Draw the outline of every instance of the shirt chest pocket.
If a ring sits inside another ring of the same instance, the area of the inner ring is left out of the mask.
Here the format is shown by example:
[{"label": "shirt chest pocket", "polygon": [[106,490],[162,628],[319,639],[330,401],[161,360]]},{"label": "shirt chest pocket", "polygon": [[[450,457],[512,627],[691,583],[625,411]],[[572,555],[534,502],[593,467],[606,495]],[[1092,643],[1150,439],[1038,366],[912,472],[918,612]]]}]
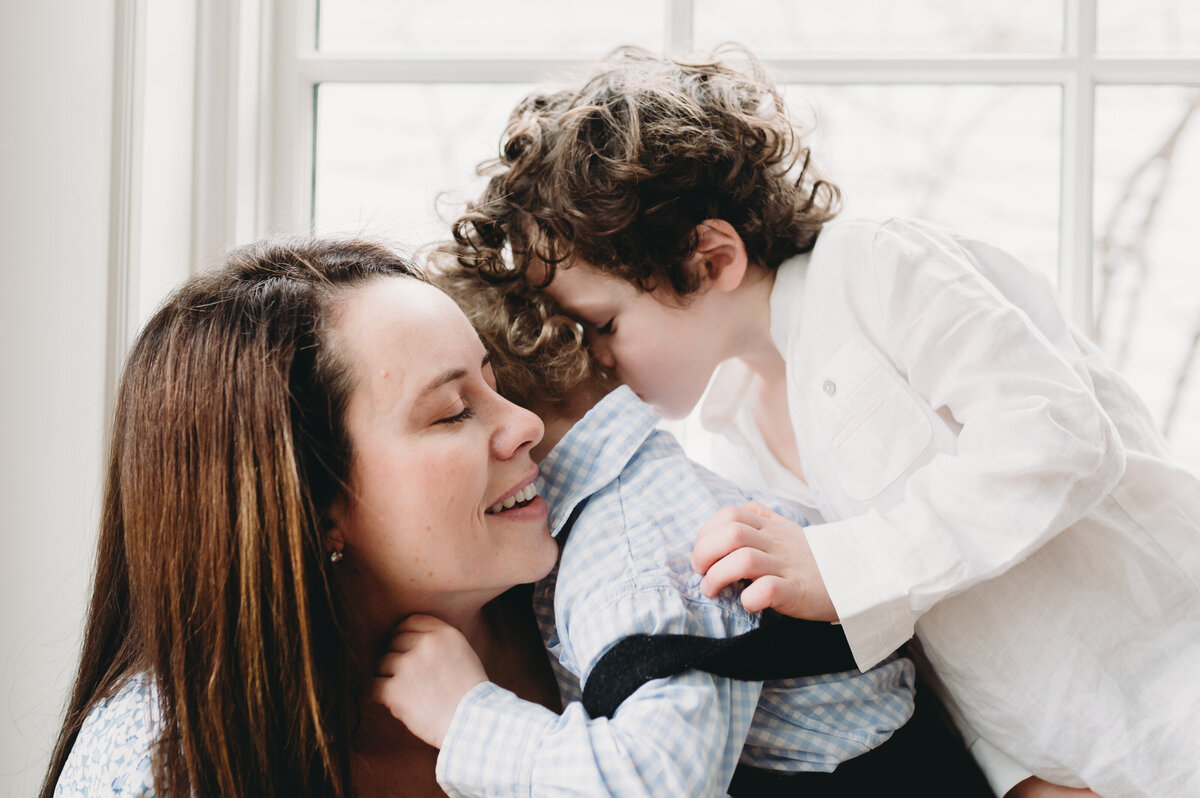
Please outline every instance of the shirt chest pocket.
[{"label": "shirt chest pocket", "polygon": [[902,476],[929,445],[933,434],[932,425],[919,399],[911,394],[898,375],[888,366],[881,362],[859,341],[851,340],[838,349],[821,371],[814,375],[816,386],[811,388],[818,436],[843,489],[850,498],[861,502],[873,499]]}]

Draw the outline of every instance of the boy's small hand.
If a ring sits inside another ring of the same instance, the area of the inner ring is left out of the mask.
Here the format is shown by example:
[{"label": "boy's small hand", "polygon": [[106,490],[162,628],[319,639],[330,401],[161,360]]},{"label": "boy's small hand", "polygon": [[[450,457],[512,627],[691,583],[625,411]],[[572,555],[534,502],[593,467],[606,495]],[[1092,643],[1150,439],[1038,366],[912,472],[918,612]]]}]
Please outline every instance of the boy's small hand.
[{"label": "boy's small hand", "polygon": [[459,702],[466,693],[487,678],[477,654],[459,630],[439,619],[426,615],[411,615],[397,626],[388,651],[378,662],[371,698],[382,704],[416,736],[432,746],[440,748]]},{"label": "boy's small hand", "polygon": [[691,560],[692,569],[704,576],[700,588],[705,595],[714,596],[729,585],[740,580],[752,580],[740,596],[746,611],[755,612],[770,608],[789,616],[810,620],[837,621],[837,615],[821,577],[801,526],[779,515],[760,503],[752,502],[746,505],[723,507],[701,527]]}]

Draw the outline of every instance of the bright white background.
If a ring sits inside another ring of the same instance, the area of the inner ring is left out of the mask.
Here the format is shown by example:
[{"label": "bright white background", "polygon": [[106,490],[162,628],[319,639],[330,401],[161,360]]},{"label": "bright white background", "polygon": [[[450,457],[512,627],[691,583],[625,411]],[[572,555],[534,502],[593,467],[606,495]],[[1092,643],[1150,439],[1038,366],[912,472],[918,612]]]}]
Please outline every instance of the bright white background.
[{"label": "bright white background", "polygon": [[[921,214],[997,241],[1063,281],[1073,312],[1091,302],[1100,316],[1097,336],[1138,386],[1188,462],[1200,467],[1200,358],[1192,352],[1200,322],[1200,264],[1192,239],[1200,203],[1200,112],[1186,117],[1200,81],[1200,1],[1101,0],[1092,21],[1102,51],[1128,59],[1115,76],[1106,55],[1074,60],[1123,85],[1100,85],[1094,98],[1095,136],[1075,148],[1078,121],[1062,111],[1079,84],[1061,80],[1062,11],[1053,0],[976,1],[878,0],[808,3],[622,0],[605,4],[540,0],[325,0],[320,42],[303,38],[315,0],[43,0],[5,3],[0,13],[0,257],[4,289],[0,296],[0,503],[4,510],[0,586],[0,796],[30,796],[39,784],[76,659],[93,554],[111,387],[129,337],[170,286],[213,261],[230,245],[278,230],[359,231],[414,245],[443,234],[432,198],[445,190],[444,214],[471,188],[472,165],[493,153],[505,113],[525,86],[552,70],[582,64],[615,43],[704,45],[729,37],[750,43],[776,66],[826,172],[845,188],[848,214]],[[1070,235],[1089,226],[1102,244],[1089,259]],[[1094,289],[1081,295],[1078,263],[1094,262]],[[1075,224],[1094,194],[1094,225]],[[1092,0],[1065,0],[1072,12],[1096,8]],[[961,64],[936,60],[967,53]]]},{"label": "bright white background", "polygon": [[1,285],[0,296],[0,453],[0,503],[3,532],[0,560],[0,795],[33,796],[41,777],[77,649],[95,531],[104,425],[108,278],[110,147],[114,3],[110,0],[76,0],[72,2],[6,3],[0,18],[0,202]]}]

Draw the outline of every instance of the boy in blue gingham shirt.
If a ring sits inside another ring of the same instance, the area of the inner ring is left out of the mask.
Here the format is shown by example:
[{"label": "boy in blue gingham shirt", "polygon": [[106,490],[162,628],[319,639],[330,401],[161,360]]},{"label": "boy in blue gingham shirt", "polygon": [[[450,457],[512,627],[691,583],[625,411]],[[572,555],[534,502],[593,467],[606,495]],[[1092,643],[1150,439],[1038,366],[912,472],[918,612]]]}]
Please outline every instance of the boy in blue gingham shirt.
[{"label": "boy in blue gingham shirt", "polygon": [[658,429],[659,416],[624,386],[609,392],[571,330],[537,298],[514,286],[492,287],[472,271],[450,267],[438,280],[472,318],[490,351],[500,392],[546,417],[549,437],[564,419],[578,418],[542,461],[540,491],[550,506],[551,533],[560,538],[561,556],[555,570],[535,587],[535,613],[559,683],[565,709],[558,715],[486,681],[462,696],[443,739],[437,763],[437,781],[450,796],[555,795],[724,796],[738,762],[776,771],[826,771],[885,742],[912,714],[914,673],[911,661],[898,656],[863,674],[857,671],[762,683],[729,679],[694,670],[643,684],[609,719],[588,717],[580,703],[581,686],[601,655],[627,635],[664,633],[727,637],[747,632],[759,624],[729,590],[715,598],[704,597],[688,561],[698,528],[721,507],[758,500],[795,521],[804,522],[796,510],[773,498],[751,495],[689,460],[671,435]]}]

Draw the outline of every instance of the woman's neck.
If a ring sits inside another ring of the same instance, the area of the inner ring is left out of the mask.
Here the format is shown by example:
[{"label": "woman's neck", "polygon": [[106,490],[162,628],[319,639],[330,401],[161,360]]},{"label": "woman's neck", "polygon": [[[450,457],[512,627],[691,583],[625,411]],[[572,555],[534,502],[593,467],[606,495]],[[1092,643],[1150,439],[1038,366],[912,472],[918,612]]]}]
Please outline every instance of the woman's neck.
[{"label": "woman's neck", "polygon": [[425,614],[434,616],[459,629],[476,649],[489,644],[484,608],[490,597],[459,597],[455,604],[430,599],[416,600],[404,607],[395,606],[379,593],[361,588],[355,602],[350,606],[346,619],[347,637],[357,676],[361,684],[369,685],[373,681],[377,660],[387,651],[397,625],[406,617],[413,614]]},{"label": "woman's neck", "polygon": [[[536,702],[555,712],[561,711],[556,683],[532,615],[528,594],[504,596],[479,609],[476,614],[458,619],[459,627],[479,653],[489,680],[526,700]],[[421,798],[444,795],[434,779],[438,751],[412,735],[383,705],[363,700],[360,719],[352,745],[351,762],[356,794],[390,798],[394,796]]]},{"label": "woman's neck", "polygon": [[[506,687],[505,681],[523,681],[523,671],[532,668],[545,667],[545,655],[532,611],[529,587],[525,586],[484,603],[466,601],[460,606],[421,610],[427,614],[434,615],[462,632],[475,651],[491,681]],[[370,685],[375,673],[375,663],[385,650],[393,631],[392,621],[360,617],[352,626],[351,635],[360,683]]]}]

